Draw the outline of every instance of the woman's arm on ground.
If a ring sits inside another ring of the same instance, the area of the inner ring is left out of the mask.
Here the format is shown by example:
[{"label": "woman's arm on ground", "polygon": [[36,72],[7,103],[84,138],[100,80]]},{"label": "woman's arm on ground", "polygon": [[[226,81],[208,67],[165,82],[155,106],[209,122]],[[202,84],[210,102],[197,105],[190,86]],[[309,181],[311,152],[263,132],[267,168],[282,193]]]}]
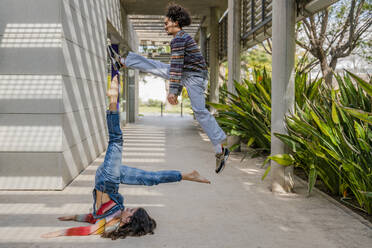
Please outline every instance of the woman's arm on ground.
[{"label": "woman's arm on ground", "polygon": [[105,219],[101,219],[100,221],[93,225],[89,226],[83,226],[70,228],[51,232],[41,235],[42,238],[52,238],[62,236],[85,236],[93,234],[98,234],[104,232],[105,222],[106,224]]},{"label": "woman's arm on ground", "polygon": [[73,221],[82,222],[86,222],[94,224],[96,221],[91,213],[87,214],[80,214],[68,216],[64,216],[58,217],[58,220],[63,221]]}]

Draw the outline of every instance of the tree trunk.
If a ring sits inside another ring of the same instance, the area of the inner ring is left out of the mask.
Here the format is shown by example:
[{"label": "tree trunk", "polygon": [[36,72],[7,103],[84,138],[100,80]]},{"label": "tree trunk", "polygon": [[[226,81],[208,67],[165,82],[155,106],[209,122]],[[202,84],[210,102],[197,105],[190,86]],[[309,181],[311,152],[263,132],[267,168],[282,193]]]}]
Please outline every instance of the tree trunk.
[{"label": "tree trunk", "polygon": [[319,60],[321,60],[320,67],[321,65],[322,74],[326,84],[331,87],[332,87],[332,78],[333,76],[331,67],[328,64],[326,58],[320,59],[319,57]]},{"label": "tree trunk", "polygon": [[331,61],[330,65],[329,65],[331,69],[330,78],[330,82],[332,85],[333,74],[335,71],[335,70],[337,63],[338,59],[339,58],[335,57],[331,59]]},{"label": "tree trunk", "polygon": [[328,64],[326,58],[325,58],[321,60],[321,66],[322,74],[326,84],[330,87],[332,87],[333,73],[336,67],[338,58],[332,58],[330,64]]},{"label": "tree trunk", "polygon": [[323,75],[325,82],[328,86],[332,88],[332,84],[333,74],[330,67],[326,66],[328,67],[323,71]]}]

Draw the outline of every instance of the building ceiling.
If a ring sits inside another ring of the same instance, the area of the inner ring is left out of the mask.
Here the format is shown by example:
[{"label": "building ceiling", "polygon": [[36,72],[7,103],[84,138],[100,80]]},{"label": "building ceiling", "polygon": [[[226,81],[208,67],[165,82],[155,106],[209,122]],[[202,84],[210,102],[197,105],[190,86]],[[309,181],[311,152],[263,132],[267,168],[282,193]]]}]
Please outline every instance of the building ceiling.
[{"label": "building ceiling", "polygon": [[[171,1],[167,0],[121,0],[122,3],[126,10],[129,15],[133,14],[136,15],[164,15],[168,4]],[[223,13],[227,8],[228,4],[228,0],[184,0],[182,1],[174,1],[180,4],[184,7],[189,10],[192,15],[205,16],[209,15],[209,7],[218,7]]]},{"label": "building ceiling", "polygon": [[[125,9],[132,23],[134,29],[137,33],[141,45],[142,44],[151,44],[158,45],[168,43],[172,39],[165,31],[163,21],[164,16],[169,0],[121,0],[122,5]],[[214,7],[218,8],[221,14],[227,9],[228,1],[226,0],[186,0],[182,1],[178,1],[181,5],[188,9],[192,17],[192,24],[184,29],[187,32],[194,38],[198,31],[201,25],[205,26],[209,21],[210,8]]]},{"label": "building ceiling", "polygon": [[[172,37],[168,36],[164,29],[163,19],[169,0],[121,0],[122,6],[128,15],[142,45],[158,45],[169,44]],[[258,43],[271,36],[272,0],[265,0],[267,1],[257,0],[252,1],[248,0],[243,2],[247,7],[243,14],[242,18],[245,19],[244,25],[250,27],[242,33],[246,48],[250,47]],[[197,40],[197,34],[200,26],[208,27],[210,12],[211,8],[217,8],[218,16],[221,17],[228,7],[228,0],[185,0],[181,1],[176,1],[189,10],[192,17],[192,25],[183,29]],[[307,16],[320,10],[339,0],[298,0],[299,4],[299,14],[298,19],[304,18],[302,15]],[[262,11],[262,3],[265,3],[265,6],[267,18],[261,18],[260,14]],[[251,25],[252,13],[251,13],[253,3],[255,19],[254,25]],[[266,21],[261,21],[266,25],[260,25],[261,19]]]},{"label": "building ceiling", "polygon": [[[129,15],[129,19],[130,19],[134,29],[137,33],[141,44],[148,44],[152,42],[154,44],[158,44],[169,43],[172,37],[167,34],[164,29],[164,16],[160,15]],[[192,36],[195,37],[195,36],[199,29],[202,19],[199,17],[194,16],[192,19],[193,20],[191,25],[183,29]]]}]

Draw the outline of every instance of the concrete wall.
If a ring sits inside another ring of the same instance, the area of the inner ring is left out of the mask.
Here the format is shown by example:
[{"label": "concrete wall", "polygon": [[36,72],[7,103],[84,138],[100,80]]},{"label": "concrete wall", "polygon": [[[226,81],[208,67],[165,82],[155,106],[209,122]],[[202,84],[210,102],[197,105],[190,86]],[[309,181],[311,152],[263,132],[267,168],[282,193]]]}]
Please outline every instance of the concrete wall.
[{"label": "concrete wall", "polygon": [[62,189],[102,152],[106,149],[107,140],[106,135],[105,112],[106,106],[105,93],[107,76],[106,67],[106,56],[107,20],[114,26],[119,34],[123,35],[119,0],[95,0],[90,1],[68,0],[1,0],[0,5],[0,189]]}]

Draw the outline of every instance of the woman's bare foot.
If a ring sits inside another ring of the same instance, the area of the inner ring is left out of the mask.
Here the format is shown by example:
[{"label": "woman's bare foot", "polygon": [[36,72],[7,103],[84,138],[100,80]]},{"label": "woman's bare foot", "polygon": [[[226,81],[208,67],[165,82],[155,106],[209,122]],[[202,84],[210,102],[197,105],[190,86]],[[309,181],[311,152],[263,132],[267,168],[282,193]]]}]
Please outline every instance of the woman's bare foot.
[{"label": "woman's bare foot", "polygon": [[205,183],[209,184],[211,183],[208,179],[203,177],[195,170],[190,173],[184,174],[182,174],[182,180],[195,181],[193,182]]},{"label": "woman's bare foot", "polygon": [[118,87],[119,89],[118,82],[118,77],[119,76],[115,75],[111,82],[110,89],[108,89],[106,94],[109,98],[109,104],[117,104],[118,92]]}]

